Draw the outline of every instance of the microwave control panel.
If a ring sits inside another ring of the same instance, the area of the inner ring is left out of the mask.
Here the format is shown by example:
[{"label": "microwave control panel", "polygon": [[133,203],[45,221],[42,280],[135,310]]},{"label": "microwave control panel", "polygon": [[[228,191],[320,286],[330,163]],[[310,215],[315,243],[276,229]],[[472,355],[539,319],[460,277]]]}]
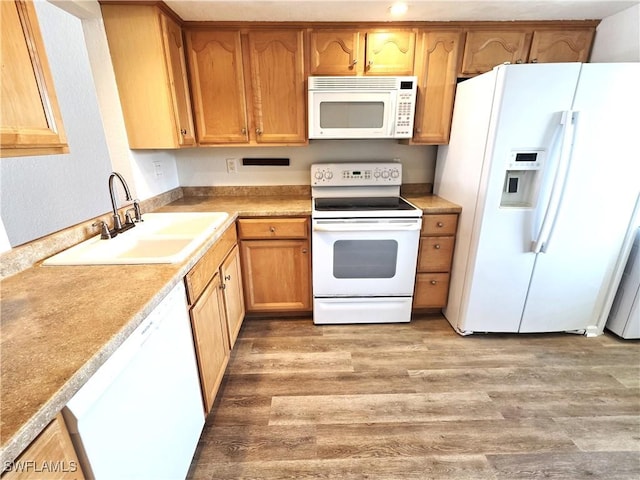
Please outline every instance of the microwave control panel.
[{"label": "microwave control panel", "polygon": [[380,185],[400,185],[402,181],[402,163],[328,163],[326,164],[314,164],[311,168],[311,186],[355,186],[359,185],[363,186]]},{"label": "microwave control panel", "polygon": [[413,134],[414,113],[416,106],[416,102],[417,82],[412,80],[403,80],[399,82],[397,93],[397,105],[395,118],[394,133],[394,138],[411,138]]}]

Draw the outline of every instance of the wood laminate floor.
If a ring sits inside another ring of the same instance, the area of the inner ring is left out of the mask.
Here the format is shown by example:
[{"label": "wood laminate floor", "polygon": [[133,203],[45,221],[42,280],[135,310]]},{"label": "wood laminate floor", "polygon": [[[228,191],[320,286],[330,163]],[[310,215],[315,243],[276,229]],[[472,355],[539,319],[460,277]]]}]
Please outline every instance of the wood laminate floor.
[{"label": "wood laminate floor", "polygon": [[192,479],[569,479],[640,479],[640,343],[607,334],[593,339],[569,334],[484,335],[458,336],[441,316],[420,317],[407,324],[315,326],[310,319],[245,319],[212,412],[208,417],[188,476]]}]

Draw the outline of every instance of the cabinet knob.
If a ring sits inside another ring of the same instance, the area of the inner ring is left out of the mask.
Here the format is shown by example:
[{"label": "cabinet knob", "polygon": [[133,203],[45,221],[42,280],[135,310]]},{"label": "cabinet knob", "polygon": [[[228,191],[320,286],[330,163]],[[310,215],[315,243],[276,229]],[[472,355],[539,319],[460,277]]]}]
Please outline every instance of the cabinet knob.
[{"label": "cabinet knob", "polygon": [[535,58],[531,60],[531,63],[538,63],[538,62],[537,58]]},{"label": "cabinet knob", "polygon": [[371,60],[369,60],[367,66],[368,69],[370,69],[373,65],[374,62]]},{"label": "cabinet knob", "polygon": [[358,61],[359,60],[355,59],[349,64],[349,69],[353,69],[357,63]]},{"label": "cabinet knob", "polygon": [[223,290],[227,289],[226,288],[226,284],[222,283],[220,285],[220,289]]},{"label": "cabinet knob", "polygon": [[185,129],[180,129],[180,133],[183,135],[186,135],[187,134],[187,130]]},{"label": "cabinet knob", "polygon": [[306,254],[308,252],[307,248],[303,248],[302,251],[303,254]]},{"label": "cabinet knob", "polygon": [[437,227],[441,228],[445,225],[444,224],[443,222],[437,222]]},{"label": "cabinet knob", "polygon": [[245,135],[247,134],[247,130],[246,128],[242,128],[241,131],[242,134]]},{"label": "cabinet knob", "polygon": [[523,63],[522,59],[518,59],[516,62],[516,64],[521,64]]},{"label": "cabinet knob", "polygon": [[261,129],[260,128],[256,128],[256,131],[255,131],[257,135],[261,135],[263,133]]},{"label": "cabinet knob", "polygon": [[276,232],[276,228],[273,226],[272,225],[269,229],[269,230],[271,233],[275,233]]},{"label": "cabinet knob", "polygon": [[441,248],[440,244],[435,244],[434,247],[434,249],[439,249]]},{"label": "cabinet knob", "polygon": [[431,285],[436,285],[437,283],[437,281],[436,280],[432,280],[430,281]]},{"label": "cabinet knob", "polygon": [[231,275],[225,275],[224,279],[227,281],[230,281],[231,279]]}]

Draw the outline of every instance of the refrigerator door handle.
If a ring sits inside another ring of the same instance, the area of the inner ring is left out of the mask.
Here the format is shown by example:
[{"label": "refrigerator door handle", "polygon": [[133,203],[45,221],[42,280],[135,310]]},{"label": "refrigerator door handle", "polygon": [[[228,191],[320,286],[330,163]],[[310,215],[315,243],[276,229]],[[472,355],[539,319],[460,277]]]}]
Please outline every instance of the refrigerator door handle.
[{"label": "refrigerator door handle", "polygon": [[546,208],[541,226],[537,238],[532,243],[531,251],[535,253],[542,253],[546,252],[553,230],[558,212],[563,198],[570,167],[572,152],[574,127],[577,116],[577,112],[569,110],[563,112],[560,123],[562,128],[561,135],[561,144],[558,165],[551,189],[551,193]]}]

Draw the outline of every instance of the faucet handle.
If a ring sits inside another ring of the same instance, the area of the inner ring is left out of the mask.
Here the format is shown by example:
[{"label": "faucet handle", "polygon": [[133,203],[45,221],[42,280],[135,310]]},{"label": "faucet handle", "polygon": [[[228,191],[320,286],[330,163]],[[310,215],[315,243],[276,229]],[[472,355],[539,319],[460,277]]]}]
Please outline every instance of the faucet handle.
[{"label": "faucet handle", "polygon": [[104,240],[112,238],[108,227],[107,223],[103,221],[93,222],[92,227],[96,227],[100,226],[101,230],[101,234],[100,238]]},{"label": "faucet handle", "polygon": [[139,204],[139,200],[134,198],[133,202],[133,206],[135,217],[135,222],[140,222],[144,221],[142,217],[141,209]]},{"label": "faucet handle", "polygon": [[128,209],[125,213],[125,225],[134,225],[134,221],[132,217],[130,212],[134,211],[134,209]]}]

